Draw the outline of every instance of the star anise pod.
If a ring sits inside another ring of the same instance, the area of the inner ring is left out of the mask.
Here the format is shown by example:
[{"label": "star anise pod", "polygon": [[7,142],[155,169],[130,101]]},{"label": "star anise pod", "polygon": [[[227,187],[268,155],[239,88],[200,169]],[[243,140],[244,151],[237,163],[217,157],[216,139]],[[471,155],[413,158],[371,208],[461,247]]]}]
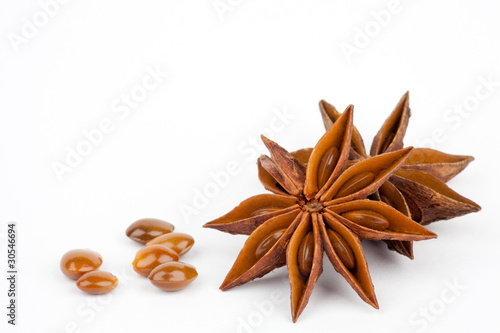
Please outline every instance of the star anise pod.
[{"label": "star anise pod", "polygon": [[[428,148],[415,148],[407,161],[387,182],[383,184],[373,198],[381,200],[394,207],[404,214],[423,225],[440,220],[445,220],[478,211],[482,208],[474,202],[462,196],[451,189],[445,183],[462,171],[474,159],[472,156],[452,155]],[[363,140],[357,129],[353,128],[350,158],[354,160],[363,159],[404,148],[403,141],[411,114],[409,103],[409,93],[407,92],[401,99],[394,110],[387,119],[373,140],[371,147],[370,154],[366,153]],[[331,105],[324,101],[320,101],[320,108],[324,124],[327,131],[338,120],[341,114]],[[394,250],[413,259],[413,247],[411,241],[387,241],[389,249]]]},{"label": "star anise pod", "polygon": [[[250,234],[235,262],[219,289],[226,290],[263,276],[278,267],[287,265],[291,289],[291,300],[292,318],[294,323],[305,307],[317,280],[322,272],[323,256],[325,252],[336,271],[340,273],[363,300],[374,307],[378,306],[360,239],[413,241],[431,239],[437,236],[392,207],[380,201],[367,200],[367,196],[376,192],[410,156],[412,147],[365,159],[347,167],[352,135],[352,105],[335,122],[310,153],[306,150],[295,153],[295,157],[276,143],[264,137],[263,141],[271,153],[271,157],[263,155],[259,158],[260,172],[259,177],[265,188],[274,193],[257,195],[245,200],[231,212],[203,226],[234,234]],[[299,161],[308,155],[307,167]]]}]

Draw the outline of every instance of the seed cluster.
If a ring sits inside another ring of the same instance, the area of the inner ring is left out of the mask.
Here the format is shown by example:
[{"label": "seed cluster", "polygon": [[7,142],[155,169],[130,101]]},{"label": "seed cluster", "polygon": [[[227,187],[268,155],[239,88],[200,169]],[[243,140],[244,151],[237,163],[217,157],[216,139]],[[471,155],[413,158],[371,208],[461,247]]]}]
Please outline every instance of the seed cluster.
[{"label": "seed cluster", "polygon": [[115,276],[108,272],[98,270],[103,261],[102,256],[97,252],[87,249],[74,249],[65,253],[61,259],[60,263],[60,267],[63,273],[64,274],[71,279],[76,280],[76,284],[79,289],[90,294],[105,294],[115,289],[118,284],[118,280]]},{"label": "seed cluster", "polygon": [[136,221],[127,228],[126,235],[135,241],[146,245],[138,251],[132,264],[134,270],[139,274],[148,278],[153,285],[163,290],[174,291],[182,289],[191,283],[198,275],[194,266],[179,261],[180,257],[191,249],[194,244],[194,240],[189,234],[173,232],[175,228],[172,224],[161,220],[147,218]]},{"label": "seed cluster", "polygon": [[[134,270],[139,274],[148,278],[154,286],[164,290],[173,291],[182,289],[195,280],[198,274],[194,266],[179,261],[180,257],[189,251],[194,244],[194,239],[189,234],[173,232],[175,228],[172,224],[162,220],[150,218],[144,218],[133,223],[126,229],[126,234],[130,239],[146,245],[137,252],[132,265]],[[60,266],[62,272],[71,279],[76,280],[76,284],[79,289],[90,294],[105,294],[115,289],[118,284],[118,278],[111,273],[98,270],[103,262],[102,256],[97,252],[87,249],[75,249],[67,252],[61,257]]]}]

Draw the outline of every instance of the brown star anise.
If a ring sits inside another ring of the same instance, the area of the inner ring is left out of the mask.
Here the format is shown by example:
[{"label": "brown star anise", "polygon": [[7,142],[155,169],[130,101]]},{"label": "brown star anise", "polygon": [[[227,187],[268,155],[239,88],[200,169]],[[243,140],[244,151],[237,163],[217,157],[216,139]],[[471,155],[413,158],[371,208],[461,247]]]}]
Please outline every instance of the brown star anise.
[{"label": "brown star anise", "polygon": [[[470,213],[479,211],[481,207],[474,202],[462,196],[451,189],[445,183],[462,171],[474,159],[472,156],[452,155],[428,148],[415,148],[406,163],[386,182],[379,189],[372,197],[377,200],[381,200],[423,225],[436,221],[449,219]],[[402,97],[394,110],[387,119],[373,140],[370,153],[366,153],[362,137],[354,126],[353,130],[350,159],[357,160],[390,152],[403,148],[403,141],[411,114],[409,103],[409,95],[407,91]],[[324,124],[327,131],[339,119],[340,113],[331,105],[324,101],[320,101],[320,108]],[[411,241],[388,240],[387,242],[389,249],[394,250],[413,259],[413,247]]]},{"label": "brown star anise", "polygon": [[[246,199],[230,212],[204,226],[235,234],[250,234],[235,262],[219,289],[226,290],[263,276],[278,267],[287,265],[291,289],[291,300],[292,318],[294,323],[305,307],[317,280],[322,272],[323,256],[325,252],[336,271],[340,273],[363,300],[374,307],[378,306],[360,239],[413,241],[431,239],[437,236],[384,202],[365,199],[371,194],[375,193],[411,155],[412,148],[397,150],[362,160],[347,167],[352,135],[352,105],[334,123],[309,154],[307,150],[296,152],[295,157],[276,143],[263,136],[263,140],[272,156],[261,156],[259,160],[261,183],[274,194],[261,194]],[[306,166],[299,161],[309,155]]]}]

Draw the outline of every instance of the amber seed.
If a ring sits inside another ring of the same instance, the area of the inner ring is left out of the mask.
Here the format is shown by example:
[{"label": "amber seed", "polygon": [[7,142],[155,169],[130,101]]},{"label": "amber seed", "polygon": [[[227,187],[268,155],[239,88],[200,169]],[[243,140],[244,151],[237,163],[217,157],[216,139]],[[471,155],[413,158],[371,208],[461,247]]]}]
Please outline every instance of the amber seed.
[{"label": "amber seed", "polygon": [[287,229],[280,229],[273,232],[263,239],[256,249],[255,252],[255,257],[259,259],[265,255],[273,246],[276,243],[286,230]]},{"label": "amber seed", "polygon": [[188,285],[194,280],[195,280],[198,274],[194,266],[188,264],[183,262],[170,262],[157,266],[151,273],[148,277],[152,284],[160,289],[170,291],[174,291],[182,289]]},{"label": "amber seed", "polygon": [[302,275],[307,276],[310,274],[313,262],[314,246],[314,236],[311,230],[303,239],[300,244],[298,250],[297,257],[299,269]]},{"label": "amber seed", "polygon": [[348,219],[353,222],[365,227],[376,230],[381,231],[387,229],[389,226],[389,221],[385,217],[378,213],[373,211],[367,210],[354,210],[356,211],[351,211],[341,214],[344,218]]},{"label": "amber seed", "polygon": [[146,246],[155,245],[162,245],[167,247],[173,250],[180,256],[184,254],[190,250],[194,244],[194,239],[190,235],[183,233],[177,233],[173,232],[171,233],[165,234],[155,238],[147,243],[146,242]]},{"label": "amber seed", "polygon": [[175,227],[170,223],[166,222],[162,220],[151,218],[145,218],[136,221],[129,226],[126,231],[126,235],[133,240],[142,243],[146,243],[151,240],[161,235],[169,233],[173,231]]},{"label": "amber seed", "polygon": [[325,184],[334,170],[339,158],[339,150],[333,146],[327,150],[321,159],[318,169],[318,188],[321,189]]},{"label": "amber seed", "polygon": [[71,279],[76,280],[84,274],[98,269],[101,265],[103,261],[102,256],[98,253],[94,251],[86,249],[75,249],[67,252],[62,256],[60,263],[60,267],[63,273]]},{"label": "amber seed", "polygon": [[135,271],[139,274],[146,277],[150,274],[153,269],[159,265],[172,261],[178,261],[179,257],[175,251],[165,246],[161,245],[152,245],[141,248],[136,254],[136,256],[132,264]]},{"label": "amber seed", "polygon": [[109,292],[115,289],[118,284],[118,280],[116,276],[108,272],[102,271],[93,271],[83,275],[78,279],[76,283],[78,288],[83,291],[90,294],[104,294]]},{"label": "amber seed", "polygon": [[370,172],[362,172],[357,174],[351,178],[346,181],[339,190],[335,196],[336,198],[345,197],[349,195],[357,192],[369,185],[373,181],[375,177],[374,173]]},{"label": "amber seed", "polygon": [[328,237],[336,254],[337,254],[340,260],[344,265],[348,269],[354,269],[356,262],[354,254],[351,248],[347,242],[340,234],[335,231],[328,228],[327,231]]}]

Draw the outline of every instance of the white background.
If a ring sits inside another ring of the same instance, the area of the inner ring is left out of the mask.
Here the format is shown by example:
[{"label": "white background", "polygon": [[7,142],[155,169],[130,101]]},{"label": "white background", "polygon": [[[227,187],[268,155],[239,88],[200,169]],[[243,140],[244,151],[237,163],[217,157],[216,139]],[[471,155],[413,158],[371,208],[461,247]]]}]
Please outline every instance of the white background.
[{"label": "white background", "polygon": [[[39,1],[0,1],[0,146],[1,270],[6,272],[6,223],[18,222],[19,266],[17,327],[6,325],[7,279],[0,278],[1,332],[130,332],[172,331],[241,332],[302,331],[334,332],[499,332],[498,215],[491,205],[498,205],[498,175],[493,165],[499,142],[500,72],[498,1],[402,1],[380,25],[376,20],[377,13],[391,9],[388,1],[219,1],[227,11],[218,12],[212,0],[196,1],[118,1],[74,0],[58,6],[46,23]],[[327,262],[307,307],[295,325],[291,321],[286,269],[280,269],[264,278],[224,293],[217,290],[246,238],[201,228],[202,224],[224,214],[246,197],[265,192],[256,177],[255,158],[266,150],[250,145],[262,133],[273,129],[272,137],[289,150],[313,146],[324,132],[317,104],[322,98],[342,109],[351,103],[355,105],[355,123],[368,144],[404,92],[410,90],[412,115],[405,143],[416,146],[430,145],[449,153],[474,155],[477,159],[448,185],[483,206],[482,212],[429,226],[440,238],[415,244],[415,261],[388,251],[385,244],[363,242],[381,310],[376,310],[365,304]],[[194,235],[196,246],[182,259],[196,266],[200,276],[191,286],[177,293],[162,292],[132,271],[131,262],[140,246],[125,237],[125,228],[141,217],[156,217],[175,223],[176,230]],[[92,248],[104,256],[103,268],[121,277],[121,285],[106,297],[87,296],[59,271],[59,258],[72,248]],[[59,179],[53,169],[54,163],[65,163],[69,150],[86,141],[83,132],[96,129],[104,118],[114,126],[80,163]],[[139,89],[150,68],[169,73],[135,108],[116,113],[121,97]],[[219,174],[236,162],[238,171],[214,189],[211,174]],[[217,192],[202,203],[196,193],[208,187]],[[358,52],[346,57],[341,48],[349,43]],[[181,207],[197,209],[188,217],[181,213]],[[40,26],[27,35],[26,25],[33,23]],[[370,35],[364,41],[359,31],[367,29]],[[461,290],[449,290],[449,284],[459,283]],[[418,313],[430,307],[428,320]],[[284,121],[276,119],[276,114],[288,114]],[[454,110],[454,104],[465,110],[461,115]],[[484,80],[497,82],[485,87]]]}]

